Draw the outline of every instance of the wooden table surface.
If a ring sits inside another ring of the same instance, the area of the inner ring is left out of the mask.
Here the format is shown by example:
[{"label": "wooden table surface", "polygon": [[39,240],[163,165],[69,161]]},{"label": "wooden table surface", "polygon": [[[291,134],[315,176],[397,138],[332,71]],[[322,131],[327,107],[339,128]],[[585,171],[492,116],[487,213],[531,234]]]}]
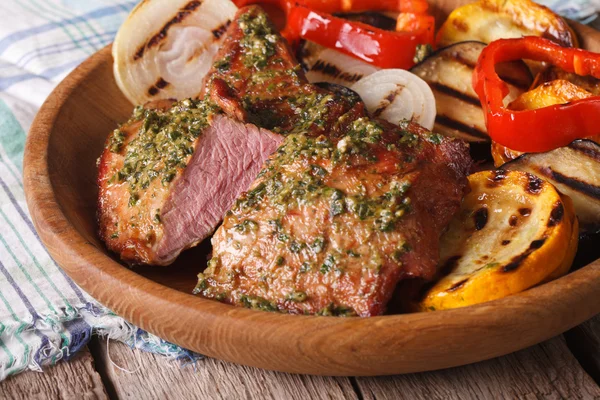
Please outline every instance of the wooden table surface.
[{"label": "wooden table surface", "polygon": [[87,348],[71,360],[46,369],[45,373],[27,372],[0,382],[0,398],[17,399],[238,399],[432,399],[440,398],[447,399],[517,399],[600,399],[600,315],[593,319],[559,336],[540,344],[506,356],[466,366],[431,372],[387,377],[361,378],[306,376],[266,371],[206,358],[193,365],[181,366],[179,362],[129,348],[124,344],[95,337]]}]

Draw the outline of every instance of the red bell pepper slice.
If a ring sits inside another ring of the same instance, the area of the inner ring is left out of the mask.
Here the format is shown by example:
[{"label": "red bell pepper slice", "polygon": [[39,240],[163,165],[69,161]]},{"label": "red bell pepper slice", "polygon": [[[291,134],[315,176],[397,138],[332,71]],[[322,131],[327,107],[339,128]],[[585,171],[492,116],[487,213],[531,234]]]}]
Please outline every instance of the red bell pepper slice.
[{"label": "red bell pepper slice", "polygon": [[433,44],[433,25],[427,26],[415,31],[407,32],[391,32],[376,28],[359,22],[349,21],[300,6],[295,6],[289,13],[285,32],[287,38],[300,37],[326,47],[338,50],[349,55],[360,59],[382,68],[400,68],[407,69],[414,65],[413,59],[417,44]]},{"label": "red bell pepper slice", "polygon": [[260,3],[273,4],[287,13],[296,5],[304,6],[320,12],[333,13],[337,12],[380,11],[391,11],[413,13],[418,14],[425,13],[428,9],[428,4],[426,0],[380,0],[376,2],[372,0],[233,0],[237,7],[242,7],[248,5]]},{"label": "red bell pepper slice", "polygon": [[473,86],[480,100],[485,116],[488,133],[493,140],[511,149],[524,152],[543,152],[567,145],[576,139],[588,137],[600,134],[600,96],[595,96],[565,104],[554,105],[534,110],[512,111],[504,107],[503,100],[509,92],[508,86],[497,74],[495,68],[498,63],[523,59],[546,62],[554,65],[566,71],[584,76],[589,75],[600,79],[600,54],[573,48],[565,48],[555,44],[549,40],[537,37],[525,37],[517,39],[502,39],[492,42],[482,51],[473,74]]}]

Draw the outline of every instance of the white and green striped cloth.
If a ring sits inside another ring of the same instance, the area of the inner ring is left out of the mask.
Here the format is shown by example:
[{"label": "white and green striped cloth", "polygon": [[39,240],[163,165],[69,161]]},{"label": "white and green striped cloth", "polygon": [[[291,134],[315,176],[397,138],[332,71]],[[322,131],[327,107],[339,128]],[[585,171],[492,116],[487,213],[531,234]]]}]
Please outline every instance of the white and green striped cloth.
[{"label": "white and green striped cloth", "polygon": [[[36,112],[55,85],[83,60],[109,43],[135,1],[117,0],[0,0],[0,379],[27,369],[40,371],[42,367],[70,357],[86,344],[92,334],[98,334],[121,340],[133,346],[179,358],[185,357],[195,361],[199,356],[163,341],[136,328],[98,304],[72,282],[53,261],[41,243],[30,220],[25,201],[22,180],[22,160],[25,137]],[[545,4],[550,5],[572,17],[591,20],[600,7],[600,0],[543,0]]]},{"label": "white and green striped cloth", "polygon": [[92,334],[106,335],[143,349],[194,361],[198,356],[136,328],[100,305],[74,284],[54,262],[41,243],[33,226],[26,206],[22,180],[22,160],[25,137],[36,112],[53,88],[76,66],[92,54],[111,42],[119,26],[136,2],[120,0],[0,0],[0,379],[27,369],[41,371],[42,367],[70,357],[87,343]]}]

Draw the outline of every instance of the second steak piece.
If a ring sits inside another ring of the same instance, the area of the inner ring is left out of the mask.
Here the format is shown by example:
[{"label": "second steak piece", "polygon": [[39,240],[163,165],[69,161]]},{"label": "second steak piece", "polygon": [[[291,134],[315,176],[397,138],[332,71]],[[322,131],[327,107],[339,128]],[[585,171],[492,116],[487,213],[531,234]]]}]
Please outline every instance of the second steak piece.
[{"label": "second steak piece", "polygon": [[413,124],[407,124],[402,128],[366,117],[355,118],[357,113],[351,112],[332,131],[332,137],[290,134],[248,191],[239,199],[213,237],[213,256],[199,281],[196,291],[207,297],[238,305],[265,310],[309,314],[370,316],[382,314],[398,282],[407,277],[433,278],[439,256],[439,237],[453,215],[457,211],[467,185],[466,176],[470,166],[468,148],[463,142],[445,139]]}]

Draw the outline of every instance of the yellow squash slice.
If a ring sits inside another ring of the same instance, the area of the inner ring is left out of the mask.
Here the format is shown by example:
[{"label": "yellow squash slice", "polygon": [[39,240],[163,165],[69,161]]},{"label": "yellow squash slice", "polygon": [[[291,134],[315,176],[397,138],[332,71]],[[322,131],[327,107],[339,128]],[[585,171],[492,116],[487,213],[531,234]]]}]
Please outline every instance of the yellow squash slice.
[{"label": "yellow squash slice", "polygon": [[471,191],[464,199],[460,210],[441,239],[440,279],[424,293],[416,307],[420,312],[461,307],[493,300],[526,290],[551,277],[559,276],[569,269],[577,244],[577,236],[573,231],[576,227],[573,207],[569,200],[564,200],[552,185],[527,172],[498,170],[480,172],[469,176]]},{"label": "yellow squash slice", "polygon": [[454,43],[470,40],[475,40],[487,43],[502,38],[512,38],[524,36],[541,36],[552,40],[561,45],[569,47],[577,47],[576,35],[562,18],[547,8],[528,0],[479,0],[479,1],[460,7],[453,11],[438,32],[437,41],[437,47],[447,46]]}]

